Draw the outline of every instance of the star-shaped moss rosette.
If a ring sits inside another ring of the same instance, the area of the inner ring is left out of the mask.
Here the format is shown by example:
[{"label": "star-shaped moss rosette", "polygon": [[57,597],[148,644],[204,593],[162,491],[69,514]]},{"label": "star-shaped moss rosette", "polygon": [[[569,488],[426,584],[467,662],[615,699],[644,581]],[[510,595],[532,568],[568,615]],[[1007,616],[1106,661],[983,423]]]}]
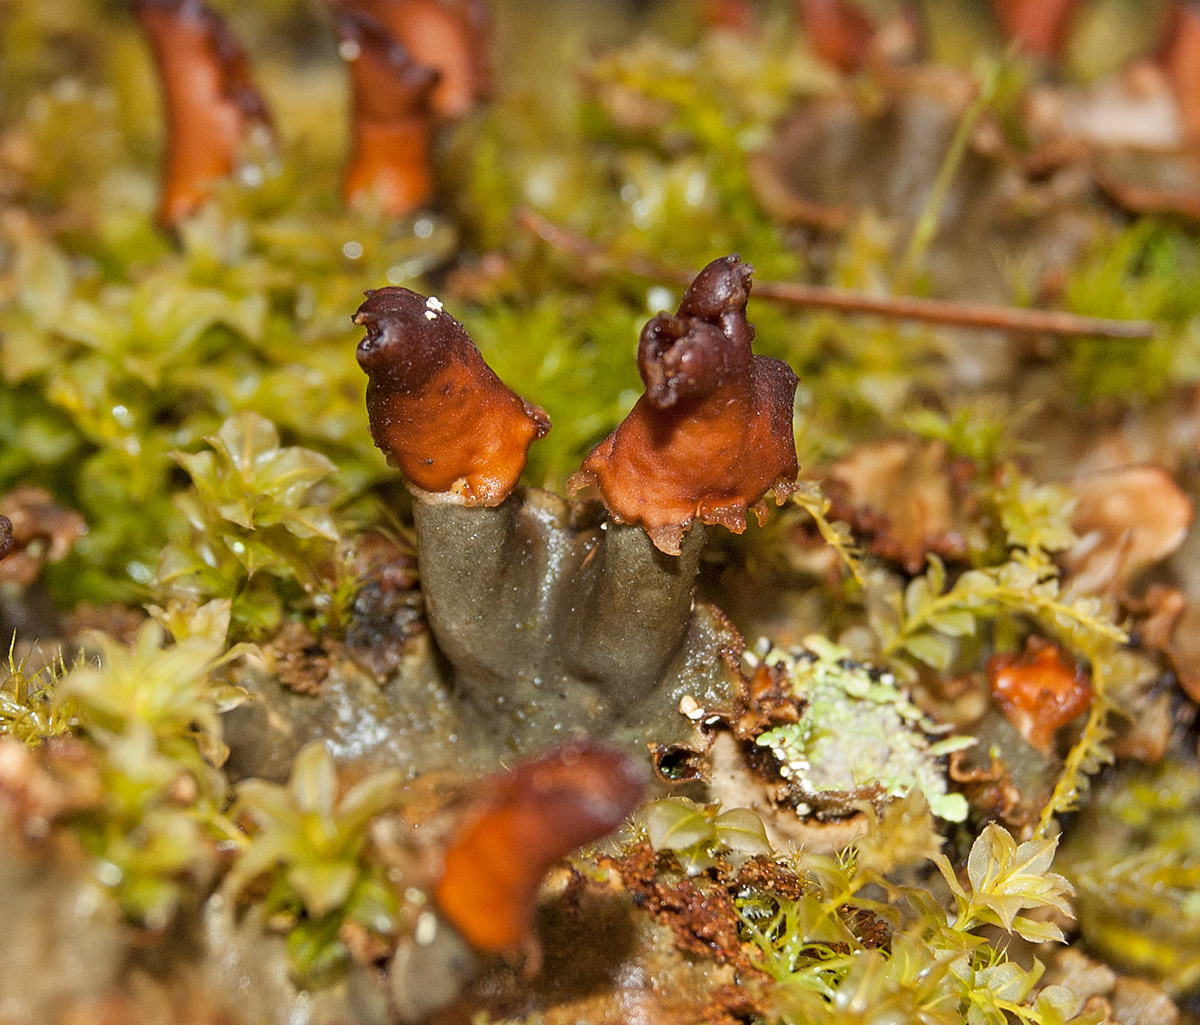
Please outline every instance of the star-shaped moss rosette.
[{"label": "star-shaped moss rosette", "polygon": [[246,692],[222,681],[216,669],[241,652],[226,647],[225,637],[229,612],[227,602],[213,618],[209,635],[196,634],[168,644],[166,630],[155,620],[146,621],[129,647],[98,631],[84,637],[89,655],[70,669],[54,687],[57,699],[71,699],[77,707],[81,730],[104,744],[110,738],[145,729],[156,739],[159,751],[193,769],[202,785],[205,777],[202,756],[219,765],[225,759],[220,713],[239,704]]},{"label": "star-shaped moss rosette", "polygon": [[400,906],[392,889],[385,882],[382,866],[367,859],[368,826],[374,817],[397,804],[403,776],[398,769],[370,775],[341,795],[333,759],[322,742],[308,744],[297,756],[287,786],[252,779],[239,784],[233,815],[252,822],[252,840],[238,856],[224,884],[234,897],[259,876],[268,878],[266,907],[289,918],[288,948],[293,970],[303,980],[329,979],[348,963],[349,953],[337,934],[345,921],[353,921],[376,934],[391,935],[398,929]]},{"label": "star-shaped moss rosette", "polygon": [[230,417],[215,435],[205,438],[211,449],[195,453],[175,452],[174,457],[192,477],[193,486],[175,497],[192,530],[188,542],[167,545],[160,559],[156,580],[161,596],[199,603],[214,598],[232,598],[234,617],[240,627],[261,628],[277,624],[288,593],[279,589],[280,582],[299,585],[298,604],[311,603],[318,594],[332,591],[336,583],[336,554],[340,536],[331,504],[337,493],[327,480],[337,469],[328,458],[310,449],[281,445],[279,434],[272,422],[249,410]]},{"label": "star-shaped moss rosette", "polygon": [[[738,899],[738,911],[757,966],[780,984],[773,997],[778,1021],[833,1025],[847,1021],[921,1021],[942,1023],[1019,1021],[1031,1025],[1058,1025],[1096,1021],[1081,1009],[1083,1001],[1063,985],[1043,985],[1044,965],[1038,960],[1028,969],[1009,957],[1004,944],[993,939],[997,929],[1035,942],[1064,940],[1059,926],[1044,920],[1049,911],[1070,917],[1071,884],[1050,869],[1058,840],[1034,840],[1019,844],[1002,828],[990,823],[975,840],[968,855],[965,877],[961,880],[943,854],[924,801],[917,795],[893,802],[869,822],[852,846],[837,856],[801,853],[794,862],[803,882],[799,893],[785,895],[765,888],[744,888]],[[932,898],[926,885],[897,885],[886,874],[897,866],[914,864],[931,859],[954,898],[952,909]]]},{"label": "star-shaped moss rosette", "polygon": [[940,758],[975,743],[972,738],[959,736],[931,739],[938,727],[910,701],[894,674],[851,661],[850,651],[818,636],[809,636],[800,650],[760,647],[758,657],[786,672],[793,694],[805,702],[799,721],[768,730],[755,739],[758,746],[768,749],[777,759],[780,774],[788,781],[800,814],[846,811],[854,800],[889,800],[915,789],[922,792],[936,815],[949,821],[964,822],[969,808],[964,795],[949,792]]},{"label": "star-shaped moss rosette", "polygon": [[184,898],[210,877],[215,865],[215,841],[230,834],[222,814],[226,781],[218,768],[226,756],[220,714],[242,702],[245,692],[222,681],[217,669],[236,653],[224,643],[230,614],[227,603],[198,617],[208,629],[169,643],[162,625],[147,620],[129,647],[104,634],[94,633],[85,638],[88,653],[53,682],[52,702],[63,713],[70,712],[73,731],[90,742],[87,749],[102,782],[102,799],[66,819],[94,860],[97,880],[112,891],[128,918],[155,931],[165,928]]}]

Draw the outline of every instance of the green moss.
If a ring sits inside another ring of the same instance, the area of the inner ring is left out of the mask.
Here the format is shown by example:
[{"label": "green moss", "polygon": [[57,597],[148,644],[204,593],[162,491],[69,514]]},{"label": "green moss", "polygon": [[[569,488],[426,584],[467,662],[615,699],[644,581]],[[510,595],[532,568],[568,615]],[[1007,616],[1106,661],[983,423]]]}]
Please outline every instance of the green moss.
[{"label": "green moss", "polygon": [[[1061,986],[1039,987],[1043,966],[1022,967],[980,932],[988,925],[1035,940],[1063,940],[1057,928],[1021,912],[1051,908],[1066,914],[1071,887],[1062,877],[1049,872],[1056,841],[1032,841],[1019,845],[1000,826],[988,825],[971,847],[964,886],[938,847],[926,807],[917,796],[874,819],[866,835],[839,857],[800,854],[794,865],[810,885],[799,897],[785,898],[763,891],[746,892],[738,902],[745,937],[757,950],[759,966],[778,982],[775,998],[777,1019],[787,1025],[854,1022],[918,1021],[951,1025],[968,1022],[1006,1023],[1014,1020],[1038,1025],[1099,1019],[1079,1014],[1080,1000]],[[887,875],[898,867],[931,858],[941,874],[928,887],[896,885]],[[881,946],[880,927],[891,936]],[[946,897],[934,897],[938,881]]]},{"label": "green moss", "polygon": [[268,875],[270,883],[265,905],[269,914],[285,914],[290,921],[288,949],[296,979],[311,984],[328,983],[347,966],[350,954],[337,935],[344,922],[353,921],[377,934],[394,935],[400,926],[396,887],[388,882],[381,866],[366,859],[367,828],[374,816],[398,803],[403,773],[395,769],[367,777],[339,798],[335,766],[323,743],[308,744],[295,758],[291,778],[287,787],[251,779],[239,785],[233,816],[243,816],[253,824],[251,838],[239,855],[224,884],[234,896],[258,876]]},{"label": "green moss", "polygon": [[223,608],[210,608],[191,623],[198,632],[167,645],[164,629],[156,622],[145,623],[131,647],[99,634],[91,638],[91,653],[54,680],[51,698],[59,715],[71,714],[73,730],[83,738],[101,784],[99,799],[68,815],[67,823],[93,857],[96,879],[113,891],[129,918],[154,930],[166,928],[175,912],[215,870],[215,842],[233,831],[222,815],[226,781],[217,768],[225,756],[219,712],[238,703],[245,694],[213,677],[220,662],[231,656],[224,644],[229,612],[227,602]]},{"label": "green moss", "polygon": [[1169,385],[1194,382],[1200,369],[1200,338],[1196,331],[1197,297],[1200,292],[1200,248],[1195,237],[1177,227],[1147,217],[1122,230],[1112,229],[1098,240],[1088,256],[1072,269],[1066,288],[1066,301],[1070,309],[1083,314],[1160,322],[1159,332],[1151,342],[1081,341],[1071,346],[1066,355],[1077,397],[1081,400],[1147,398],[1161,395]]},{"label": "green moss", "polygon": [[320,608],[328,619],[339,621],[344,610],[330,607],[344,569],[339,562],[339,532],[332,506],[339,493],[326,479],[337,471],[332,461],[314,451],[298,447],[282,447],[274,424],[247,410],[228,419],[216,434],[205,439],[212,449],[194,453],[171,453],[192,479],[192,487],[174,498],[189,523],[188,539],[164,547],[154,583],[161,600],[199,605],[216,598],[230,598],[238,631],[266,631],[278,625],[286,605],[293,611]]},{"label": "green moss", "polygon": [[34,747],[53,737],[69,735],[75,726],[75,709],[72,703],[56,699],[55,691],[56,684],[66,671],[60,654],[58,660],[36,671],[28,671],[27,666],[29,656],[18,662],[15,657],[16,638],[14,634],[9,651],[5,678],[0,684],[0,736],[10,736]]},{"label": "green moss", "polygon": [[672,851],[688,876],[696,876],[714,866],[719,854],[734,864],[754,856],[770,856],[773,851],[760,818],[750,809],[738,808],[722,811],[719,805],[701,806],[687,798],[673,797],[650,802],[640,813],[639,820],[654,851]]},{"label": "green moss", "polygon": [[[5,7],[0,42],[4,190],[13,199],[0,227],[0,490],[35,479],[88,518],[89,534],[44,580],[64,607],[84,597],[162,604],[131,646],[97,638],[81,663],[33,675],[12,661],[0,690],[0,732],[30,742],[73,736],[101,783],[96,801],[65,818],[131,920],[158,930],[209,891],[231,859],[226,885],[285,928],[295,978],[316,986],[336,979],[348,963],[342,928],[353,921],[389,944],[406,926],[403,907],[369,845],[369,820],[397,801],[395,774],[372,777],[341,797],[329,753],[318,745],[299,754],[288,787],[250,780],[237,791],[239,828],[229,818],[220,713],[243,696],[222,681],[230,636],[267,635],[288,615],[336,628],[355,591],[340,544],[395,483],[368,434],[350,316],[368,286],[437,287],[504,380],[550,412],[556,429],[532,449],[527,481],[557,489],[640,393],[633,353],[642,323],[680,298],[678,275],[736,250],[766,279],[822,281],[879,294],[896,290],[893,228],[867,212],[817,247],[771,220],[754,198],[745,161],[796,101],[831,88],[776,2],[760,35],[711,34],[690,48],[646,39],[582,61],[553,39],[554,91],[521,69],[488,109],[450,130],[439,155],[446,211],[397,221],[342,211],[337,192],[343,130],[327,132],[341,76],[331,43],[297,74],[298,28],[313,25],[296,0],[226,6],[243,38],[265,40],[254,64],[278,101],[286,140],[309,124],[321,137],[253,155],[260,182],[231,181],[171,238],[152,225],[160,131],[148,58],[130,20],[99,3],[20,0]],[[812,484],[767,534],[750,531],[740,545],[794,549],[793,527],[807,511],[864,586],[812,585],[880,671],[817,638],[802,651],[765,650],[806,704],[800,722],[763,733],[758,755],[772,754],[802,805],[865,808],[871,827],[838,859],[800,854],[801,896],[752,891],[739,896],[743,937],[776,985],[778,1021],[1062,1022],[1077,1002],[1006,957],[993,929],[1037,940],[1060,938],[1038,916],[1063,909],[1067,888],[1052,870],[1050,833],[1104,761],[1115,654],[1127,640],[1106,605],[1068,591],[1054,559],[1071,543],[1069,495],[1023,474],[1005,405],[946,394],[946,335],[930,329],[795,310],[752,299],[758,351],[786,358],[800,375],[798,439],[807,466],[902,428],[941,442],[975,469],[962,483],[974,510],[966,560],[905,579],[868,564]],[[984,828],[959,874],[942,856],[927,804],[945,821],[963,822],[966,802],[948,790],[939,756],[965,741],[939,735],[903,684],[980,672],[985,654],[1034,630],[1056,637],[1089,667],[1097,697],[1030,842]],[[1156,770],[1122,770],[1084,809],[1066,849],[1087,942],[1182,991],[1197,984],[1194,763],[1181,759]],[[1110,229],[1066,278],[1065,304],[1083,314],[1156,318],[1164,327],[1153,343],[1062,342],[1050,381],[1073,383],[1080,403],[1153,397],[1200,379],[1197,238],[1182,226],[1147,219]],[[672,798],[650,806],[643,821],[654,845],[697,874],[732,856],[767,855],[761,824],[749,814]],[[961,5],[928,4],[933,45],[961,58],[995,40]],[[594,262],[551,250],[513,216],[527,205],[596,246]],[[996,107],[1012,141],[1024,82],[1012,79]],[[663,281],[634,272],[643,258],[668,265]],[[515,4],[526,30],[539,16]],[[921,279],[920,242],[909,271]]]},{"label": "green moss", "polygon": [[1064,870],[1078,889],[1077,908],[1084,940],[1103,955],[1139,974],[1149,975],[1174,993],[1195,990],[1200,982],[1200,780],[1192,763],[1169,757],[1156,766],[1128,766],[1098,787],[1088,799],[1064,849]]}]

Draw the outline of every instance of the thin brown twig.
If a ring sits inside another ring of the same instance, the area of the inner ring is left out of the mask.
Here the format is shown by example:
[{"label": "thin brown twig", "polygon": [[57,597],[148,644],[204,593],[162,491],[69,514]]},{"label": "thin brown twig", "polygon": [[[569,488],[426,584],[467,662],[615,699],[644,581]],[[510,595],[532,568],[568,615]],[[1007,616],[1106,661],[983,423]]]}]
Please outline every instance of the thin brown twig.
[{"label": "thin brown twig", "polygon": [[[1065,312],[973,304],[925,298],[874,296],[836,288],[781,281],[755,280],[754,295],[793,306],[975,329],[996,329],[1019,333],[1145,341],[1153,337],[1158,325],[1147,321],[1128,321],[1084,316]],[[516,214],[519,223],[552,247],[593,264],[621,270],[642,278],[688,285],[694,276],[690,272],[636,256],[616,258],[592,243],[525,207]]]}]

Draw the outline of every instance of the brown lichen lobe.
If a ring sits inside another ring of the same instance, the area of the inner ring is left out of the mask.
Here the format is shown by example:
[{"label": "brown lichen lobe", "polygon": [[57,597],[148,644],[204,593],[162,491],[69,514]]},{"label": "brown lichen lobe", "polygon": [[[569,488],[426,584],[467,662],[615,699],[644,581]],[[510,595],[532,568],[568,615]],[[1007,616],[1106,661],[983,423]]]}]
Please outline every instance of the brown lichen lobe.
[{"label": "brown lichen lobe", "polygon": [[372,435],[377,446],[403,471],[411,485],[444,501],[470,506],[497,506],[511,493],[525,467],[529,445],[548,431],[551,423],[543,410],[526,402],[505,386],[486,363],[460,323],[443,311],[441,302],[398,286],[369,291],[353,320],[368,330],[357,351],[359,364],[368,375],[367,404]]},{"label": "brown lichen lobe", "polygon": [[443,873],[433,893],[440,911],[477,950],[500,953],[513,950],[529,937],[538,889],[545,874],[555,863],[582,845],[599,839],[616,829],[641,801],[647,774],[640,762],[622,753],[588,741],[576,741],[483,780],[446,853]]},{"label": "brown lichen lobe", "polygon": [[158,213],[161,223],[172,226],[195,211],[209,196],[214,182],[234,172],[242,145],[253,128],[271,129],[271,118],[263,98],[254,85],[245,53],[222,19],[200,0],[136,0],[134,7],[141,26],[149,40],[163,90],[168,126],[163,190]]},{"label": "brown lichen lobe", "polygon": [[1070,27],[1071,20],[1079,4],[1079,0],[993,0],[994,9],[1005,35],[1030,53],[1047,58],[1057,58],[1062,53]]},{"label": "brown lichen lobe", "polygon": [[491,77],[488,55],[491,15],[487,0],[343,0],[342,10],[358,11],[376,20],[411,56],[416,63],[438,74],[431,98],[433,110],[442,117],[462,116],[491,91]]},{"label": "brown lichen lobe", "polygon": [[795,5],[800,19],[808,35],[810,44],[819,58],[845,74],[851,74],[862,69],[869,61],[876,28],[871,18],[850,0],[797,0]]},{"label": "brown lichen lobe", "polygon": [[679,555],[681,537],[695,518],[741,533],[746,527],[746,511],[753,508],[761,523],[767,515],[763,495],[772,488],[781,503],[791,489],[798,471],[791,415],[798,378],[783,361],[752,354],[753,329],[745,318],[753,268],[733,256],[712,261],[690,285],[675,315],[659,314],[644,327],[638,349],[638,365],[646,390],[624,422],[592,451],[567,485],[572,493],[594,485],[615,522],[623,524],[640,523],[661,552]]},{"label": "brown lichen lobe", "polygon": [[434,187],[431,159],[433,124],[432,98],[440,80],[438,72],[415,61],[407,50],[372,13],[347,6],[334,11],[334,23],[349,70],[352,96],[352,146],[343,187],[345,202],[352,205],[374,201],[386,215],[403,216],[426,204],[433,197]]}]

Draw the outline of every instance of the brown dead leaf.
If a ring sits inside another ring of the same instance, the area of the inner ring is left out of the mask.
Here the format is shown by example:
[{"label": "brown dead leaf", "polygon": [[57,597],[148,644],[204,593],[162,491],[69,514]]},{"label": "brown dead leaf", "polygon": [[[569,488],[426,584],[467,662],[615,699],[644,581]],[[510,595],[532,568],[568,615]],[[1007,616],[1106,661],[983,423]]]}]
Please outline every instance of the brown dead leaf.
[{"label": "brown dead leaf", "polygon": [[831,517],[847,521],[873,554],[899,563],[910,573],[920,572],[930,553],[951,559],[961,558],[966,552],[966,521],[953,490],[950,460],[944,443],[901,438],[860,445],[830,468],[825,488],[832,499]]},{"label": "brown dead leaf", "polygon": [[1193,518],[1193,504],[1166,471],[1154,465],[1095,473],[1070,484],[1078,500],[1070,524],[1080,539],[1065,557],[1073,591],[1085,593],[1106,593],[1124,589],[1140,572],[1173,554],[1182,543]]},{"label": "brown dead leaf", "polygon": [[1200,600],[1191,600],[1187,605],[1175,625],[1167,651],[1175,669],[1180,685],[1188,696],[1195,702],[1200,704]]},{"label": "brown dead leaf", "polygon": [[38,487],[22,485],[0,497],[0,515],[10,523],[8,554],[0,558],[0,579],[10,580],[27,587],[38,578],[45,564],[61,561],[88,529],[81,515],[55,503],[50,493]]}]

